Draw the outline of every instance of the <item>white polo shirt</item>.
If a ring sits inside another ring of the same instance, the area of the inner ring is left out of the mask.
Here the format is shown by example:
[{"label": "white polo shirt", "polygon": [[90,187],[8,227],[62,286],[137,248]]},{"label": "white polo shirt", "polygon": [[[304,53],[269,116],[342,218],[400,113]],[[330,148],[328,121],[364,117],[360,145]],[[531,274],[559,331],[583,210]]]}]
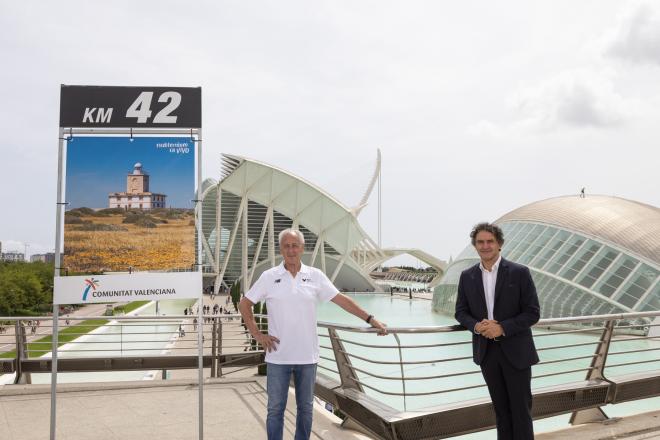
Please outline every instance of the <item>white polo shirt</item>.
[{"label": "white polo shirt", "polygon": [[277,337],[280,341],[276,351],[266,352],[265,358],[266,362],[277,364],[310,364],[319,362],[319,345],[317,333],[317,303],[330,301],[339,291],[321,270],[301,264],[301,268],[295,278],[285,268],[283,262],[281,264],[264,272],[246,294],[246,298],[254,303],[265,301],[267,309],[269,335]]}]

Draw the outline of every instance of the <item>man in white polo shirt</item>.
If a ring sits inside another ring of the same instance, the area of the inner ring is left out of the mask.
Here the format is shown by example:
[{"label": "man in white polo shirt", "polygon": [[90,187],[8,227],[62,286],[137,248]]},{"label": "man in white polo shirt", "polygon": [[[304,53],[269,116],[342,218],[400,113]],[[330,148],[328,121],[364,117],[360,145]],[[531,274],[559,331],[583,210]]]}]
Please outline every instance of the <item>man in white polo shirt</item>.
[{"label": "man in white polo shirt", "polygon": [[[317,364],[319,360],[319,346],[317,332],[317,303],[331,301],[379,330],[378,335],[387,335],[386,327],[365,311],[350,298],[340,293],[321,270],[302,264],[301,257],[304,251],[304,236],[298,229],[285,229],[279,235],[280,252],[283,257],[283,263],[264,272],[240,301],[239,310],[249,331],[266,352],[268,408],[267,419],[268,440],[281,440],[283,436],[283,422],[291,374],[294,379],[297,409],[295,440],[310,439],[313,408],[313,394]],[[252,305],[262,301],[266,301],[268,318],[268,334],[262,333],[258,328],[252,312]]]}]

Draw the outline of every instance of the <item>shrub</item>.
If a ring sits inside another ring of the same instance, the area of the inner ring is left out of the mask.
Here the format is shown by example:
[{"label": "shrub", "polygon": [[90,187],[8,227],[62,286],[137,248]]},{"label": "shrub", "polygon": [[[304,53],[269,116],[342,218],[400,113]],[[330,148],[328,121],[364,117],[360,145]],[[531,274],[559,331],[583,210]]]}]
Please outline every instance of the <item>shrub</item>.
[{"label": "shrub", "polygon": [[151,219],[146,216],[145,217],[138,219],[135,223],[136,226],[147,228],[155,228],[158,226]]},{"label": "shrub", "polygon": [[79,207],[81,208],[76,208],[69,211],[69,213],[78,213],[78,215],[81,215],[94,216],[96,212],[92,209],[87,207]]},{"label": "shrub", "polygon": [[125,209],[121,208],[106,208],[98,211],[96,212],[98,213],[108,215],[112,215],[123,214],[126,212]]},{"label": "shrub", "polygon": [[78,231],[127,231],[127,228],[120,226],[115,225],[103,224],[86,223],[81,225],[76,226],[75,230]]},{"label": "shrub", "polygon": [[77,216],[71,216],[65,215],[65,224],[88,224],[92,222],[88,220],[83,220],[83,219]]},{"label": "shrub", "polygon": [[142,214],[135,213],[133,212],[129,212],[125,217],[122,222],[123,223],[135,223],[142,218],[144,218]]}]

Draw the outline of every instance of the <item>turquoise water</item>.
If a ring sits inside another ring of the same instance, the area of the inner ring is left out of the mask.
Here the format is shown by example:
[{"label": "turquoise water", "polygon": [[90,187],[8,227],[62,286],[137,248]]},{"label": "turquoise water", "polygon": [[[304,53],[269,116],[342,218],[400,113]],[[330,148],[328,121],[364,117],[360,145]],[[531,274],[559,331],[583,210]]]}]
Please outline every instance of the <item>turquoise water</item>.
[{"label": "turquoise water", "polygon": [[[484,384],[479,368],[472,362],[472,353],[467,332],[404,334],[399,335],[402,345],[417,345],[453,343],[458,345],[427,348],[408,348],[402,350],[401,357],[404,361],[436,361],[404,366],[405,377],[439,376],[454,373],[473,373],[443,379],[421,380],[410,380],[406,382],[406,393],[420,393],[439,390],[448,390]],[[361,294],[352,296],[363,308],[391,327],[419,327],[457,324],[453,316],[432,312],[430,300]],[[535,331],[535,342],[542,362],[589,356],[594,353],[600,332],[585,334],[548,335],[548,330]],[[365,392],[397,409],[415,410],[460,401],[489,396],[486,387],[469,389],[426,396],[413,396],[405,399],[365,388]],[[350,353],[379,361],[372,363],[353,358],[352,362],[354,366],[382,376],[401,377],[400,365],[390,365],[383,362],[399,361],[399,351],[395,348],[372,348],[349,344],[344,345]],[[612,363],[658,359],[658,351],[620,355],[613,352],[643,349],[660,349],[660,341],[631,341],[622,338],[612,342],[607,362]],[[620,416],[660,409],[660,397],[606,407],[605,411],[610,416]],[[366,324],[332,303],[327,303],[319,307],[319,321],[365,326]],[[569,370],[586,369],[592,360],[588,358],[533,366],[533,376],[549,374]],[[370,334],[340,332],[341,338],[371,345],[396,346],[396,341],[392,335],[381,337]],[[556,384],[585,380],[586,371],[533,379],[531,386],[535,389]],[[402,381],[374,378],[364,373],[358,373],[359,379],[366,384],[382,391],[399,393],[403,391]],[[659,362],[606,369],[606,375],[612,376],[659,369]],[[537,432],[567,426],[569,415],[535,421]],[[479,439],[494,438],[492,430],[461,437],[467,439]],[[589,345],[549,350],[541,350],[545,347],[578,343]],[[333,362],[321,359],[320,366],[337,370]],[[331,350],[321,348],[321,356],[333,357]],[[319,372],[335,378],[339,376],[319,367]],[[329,339],[320,337],[321,346],[329,346]],[[451,361],[445,359],[468,358]]]}]

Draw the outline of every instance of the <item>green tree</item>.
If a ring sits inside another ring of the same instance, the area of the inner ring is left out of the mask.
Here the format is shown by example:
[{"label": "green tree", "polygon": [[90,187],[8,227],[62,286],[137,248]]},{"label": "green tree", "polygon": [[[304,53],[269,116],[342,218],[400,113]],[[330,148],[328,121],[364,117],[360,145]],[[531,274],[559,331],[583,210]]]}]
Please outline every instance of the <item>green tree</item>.
[{"label": "green tree", "polygon": [[53,265],[40,262],[31,263],[15,262],[1,262],[0,267],[0,315],[10,316],[15,315],[31,315],[42,313],[50,308],[52,304],[53,284]]}]

